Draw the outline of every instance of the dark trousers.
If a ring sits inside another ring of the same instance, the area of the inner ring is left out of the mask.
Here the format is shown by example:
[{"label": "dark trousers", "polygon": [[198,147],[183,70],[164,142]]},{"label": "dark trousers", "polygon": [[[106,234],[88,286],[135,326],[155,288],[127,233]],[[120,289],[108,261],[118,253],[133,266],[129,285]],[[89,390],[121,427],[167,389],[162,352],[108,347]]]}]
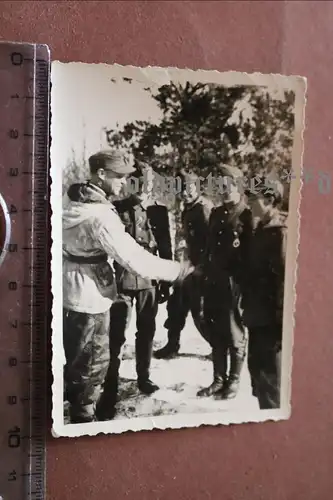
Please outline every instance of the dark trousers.
[{"label": "dark trousers", "polygon": [[118,389],[118,381],[121,349],[126,339],[126,330],[130,322],[134,299],[136,308],[136,326],[137,328],[135,345],[136,349],[136,367],[138,380],[148,380],[152,354],[153,341],[156,325],[155,321],[158,307],[156,287],[148,289],[140,290],[127,290],[118,295],[116,301],[112,304],[110,312],[110,363],[104,386],[104,390],[106,397],[111,397],[117,393]]},{"label": "dark trousers", "polygon": [[195,326],[206,341],[210,343],[209,333],[205,328],[205,324],[203,314],[203,302],[202,279],[190,277],[180,285],[175,285],[172,294],[169,299],[167,305],[167,310],[168,316],[166,321],[164,327],[168,329],[168,341],[175,349],[179,349],[180,345],[180,339],[181,333],[184,328],[188,314],[191,312]]},{"label": "dark trousers", "polygon": [[211,277],[206,278],[204,290],[204,315],[207,329],[213,350],[213,354],[214,376],[225,379],[227,377],[228,363],[228,354],[230,358],[230,364],[229,377],[239,377],[246,353],[246,348],[247,342],[246,335],[246,331],[242,321],[240,306],[240,294],[239,287],[228,275],[219,279],[215,279]]},{"label": "dark trousers", "polygon": [[264,327],[249,328],[249,339],[248,366],[252,383],[253,393],[258,399],[260,408],[265,409],[280,408],[280,388],[281,366],[282,327],[282,325],[269,325]]},{"label": "dark trousers", "polygon": [[99,397],[102,384],[103,384],[109,363],[109,328],[110,316],[109,311],[98,314],[92,314],[75,312],[63,309],[63,339],[66,361],[64,372],[65,395],[70,404],[70,410],[71,420],[82,419],[89,419],[94,416],[95,406]]}]

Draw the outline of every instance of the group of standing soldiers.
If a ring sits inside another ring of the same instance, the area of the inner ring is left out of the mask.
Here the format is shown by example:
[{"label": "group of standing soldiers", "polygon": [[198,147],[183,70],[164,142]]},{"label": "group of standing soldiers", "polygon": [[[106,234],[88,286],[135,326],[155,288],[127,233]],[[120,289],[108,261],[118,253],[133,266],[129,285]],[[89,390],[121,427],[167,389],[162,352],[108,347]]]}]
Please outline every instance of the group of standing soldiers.
[{"label": "group of standing soldiers", "polygon": [[197,272],[188,278],[182,286],[176,288],[168,303],[168,319],[165,325],[168,329],[168,343],[154,355],[160,360],[177,356],[180,346],[180,337],[189,309],[200,333],[212,348],[213,378],[211,385],[198,391],[198,397],[212,396],[216,399],[232,399],[238,394],[240,377],[247,352],[253,392],[257,398],[261,409],[279,408],[280,402],[280,377],[286,238],[285,218],[279,210],[283,195],[283,186],[279,181],[267,182],[264,178],[257,192],[241,189],[243,173],[235,167],[221,166],[221,175],[226,183],[221,203],[214,207],[211,201],[197,192],[196,176],[191,175],[192,183],[186,185],[183,195],[185,206],[182,215],[182,221],[190,262],[196,266]]},{"label": "group of standing soldiers", "polygon": [[[261,408],[278,408],[280,404],[280,362],[282,338],[282,316],[286,227],[278,210],[283,194],[282,184],[275,182],[273,190],[262,190],[255,193],[241,192],[239,178],[243,175],[237,168],[222,166],[221,175],[226,181],[226,188],[218,206],[200,194],[195,175],[185,176],[180,195],[184,204],[182,223],[188,254],[187,261],[180,262],[172,261],[172,249],[167,208],[151,199],[152,184],[145,182],[153,172],[148,166],[130,166],[119,152],[100,152],[90,158],[91,180],[86,183],[72,185],[68,192],[70,201],[63,214],[64,298],[65,397],[70,403],[71,423],[113,419],[116,412],[121,352],[134,303],[136,308],[136,365],[138,389],[147,396],[160,389],[150,378],[150,368],[155,330],[155,320],[159,304],[167,301],[168,316],[165,326],[168,332],[168,343],[154,354],[156,358],[163,359],[178,356],[181,333],[190,311],[197,329],[212,348],[213,378],[210,386],[199,391],[198,397],[212,396],[217,399],[232,399],[238,392],[241,372],[247,352],[253,391]],[[125,179],[129,174],[138,179],[138,191],[123,199],[111,199],[120,192]],[[174,288],[169,296],[170,284]]]}]

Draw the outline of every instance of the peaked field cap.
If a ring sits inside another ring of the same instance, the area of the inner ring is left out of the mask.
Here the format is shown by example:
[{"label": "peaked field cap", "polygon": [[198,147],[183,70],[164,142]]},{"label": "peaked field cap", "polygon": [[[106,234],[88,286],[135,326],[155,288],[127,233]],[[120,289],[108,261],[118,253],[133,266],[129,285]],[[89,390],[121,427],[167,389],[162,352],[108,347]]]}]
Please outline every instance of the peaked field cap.
[{"label": "peaked field cap", "polygon": [[199,177],[199,175],[192,171],[190,171],[180,170],[178,176],[184,181],[189,183],[198,181]]},{"label": "peaked field cap", "polygon": [[244,177],[244,175],[242,171],[238,168],[233,166],[227,165],[221,165],[220,171],[222,176],[225,177],[230,177],[234,179],[241,177]]},{"label": "peaked field cap", "polygon": [[91,170],[96,172],[100,168],[117,174],[126,175],[134,172],[135,170],[133,163],[128,159],[124,153],[118,150],[103,150],[96,153],[89,157],[89,163]]},{"label": "peaked field cap", "polygon": [[274,170],[270,170],[272,171],[270,172],[265,175],[264,174],[263,181],[265,186],[270,192],[274,191],[274,194],[282,199],[284,195],[284,189],[285,189],[283,184],[280,180],[280,176],[278,172]]},{"label": "peaked field cap", "polygon": [[264,179],[265,188],[266,186],[267,190],[275,191],[274,192],[274,194],[282,199],[284,194],[284,187],[282,183],[278,180],[276,178],[272,178],[268,176]]},{"label": "peaked field cap", "polygon": [[262,195],[266,197],[274,196],[277,200],[278,198],[282,199],[284,195],[284,186],[276,177],[272,177],[268,175],[266,176],[256,177],[253,179],[257,180],[257,183],[255,182],[252,187],[248,187],[244,190],[246,195],[254,195],[252,194]]}]

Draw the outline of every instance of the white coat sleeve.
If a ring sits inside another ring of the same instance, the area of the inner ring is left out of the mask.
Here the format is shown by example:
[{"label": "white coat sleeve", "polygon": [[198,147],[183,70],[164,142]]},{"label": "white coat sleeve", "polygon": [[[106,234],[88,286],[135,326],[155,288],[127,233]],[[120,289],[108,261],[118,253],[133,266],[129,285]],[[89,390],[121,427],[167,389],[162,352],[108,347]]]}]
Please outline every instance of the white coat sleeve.
[{"label": "white coat sleeve", "polygon": [[101,247],[106,253],[123,267],[133,273],[147,279],[175,282],[181,273],[181,265],[177,262],[160,258],[150,253],[143,248],[126,232],[123,224],[117,213],[112,210],[108,209],[107,216],[103,217],[103,222],[95,225],[95,236]]}]

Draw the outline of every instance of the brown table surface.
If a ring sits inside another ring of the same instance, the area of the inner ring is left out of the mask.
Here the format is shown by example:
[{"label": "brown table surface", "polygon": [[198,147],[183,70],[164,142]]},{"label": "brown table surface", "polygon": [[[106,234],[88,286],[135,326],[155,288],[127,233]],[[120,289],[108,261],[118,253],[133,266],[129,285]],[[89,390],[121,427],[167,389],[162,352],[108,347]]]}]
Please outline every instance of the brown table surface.
[{"label": "brown table surface", "polygon": [[[293,375],[293,411],[291,419],[287,422],[130,434],[104,437],[69,439],[49,439],[47,447],[47,487],[49,500],[79,499],[118,500],[128,499],[163,500],[204,500],[328,500],[332,497],[333,475],[330,469],[333,458],[333,342],[332,338],[333,308],[331,303],[333,266],[333,238],[332,225],[333,193],[320,194],[316,183],[310,183],[304,188],[301,210],[302,219]],[[0,37],[6,40],[47,43],[50,47],[53,60],[170,66],[210,69],[270,72],[302,75],[308,77],[308,93],[304,164],[309,170],[332,172],[333,97],[332,93],[333,63],[332,38],[333,3],[320,1],[176,2],[51,2],[1,2]]]}]

